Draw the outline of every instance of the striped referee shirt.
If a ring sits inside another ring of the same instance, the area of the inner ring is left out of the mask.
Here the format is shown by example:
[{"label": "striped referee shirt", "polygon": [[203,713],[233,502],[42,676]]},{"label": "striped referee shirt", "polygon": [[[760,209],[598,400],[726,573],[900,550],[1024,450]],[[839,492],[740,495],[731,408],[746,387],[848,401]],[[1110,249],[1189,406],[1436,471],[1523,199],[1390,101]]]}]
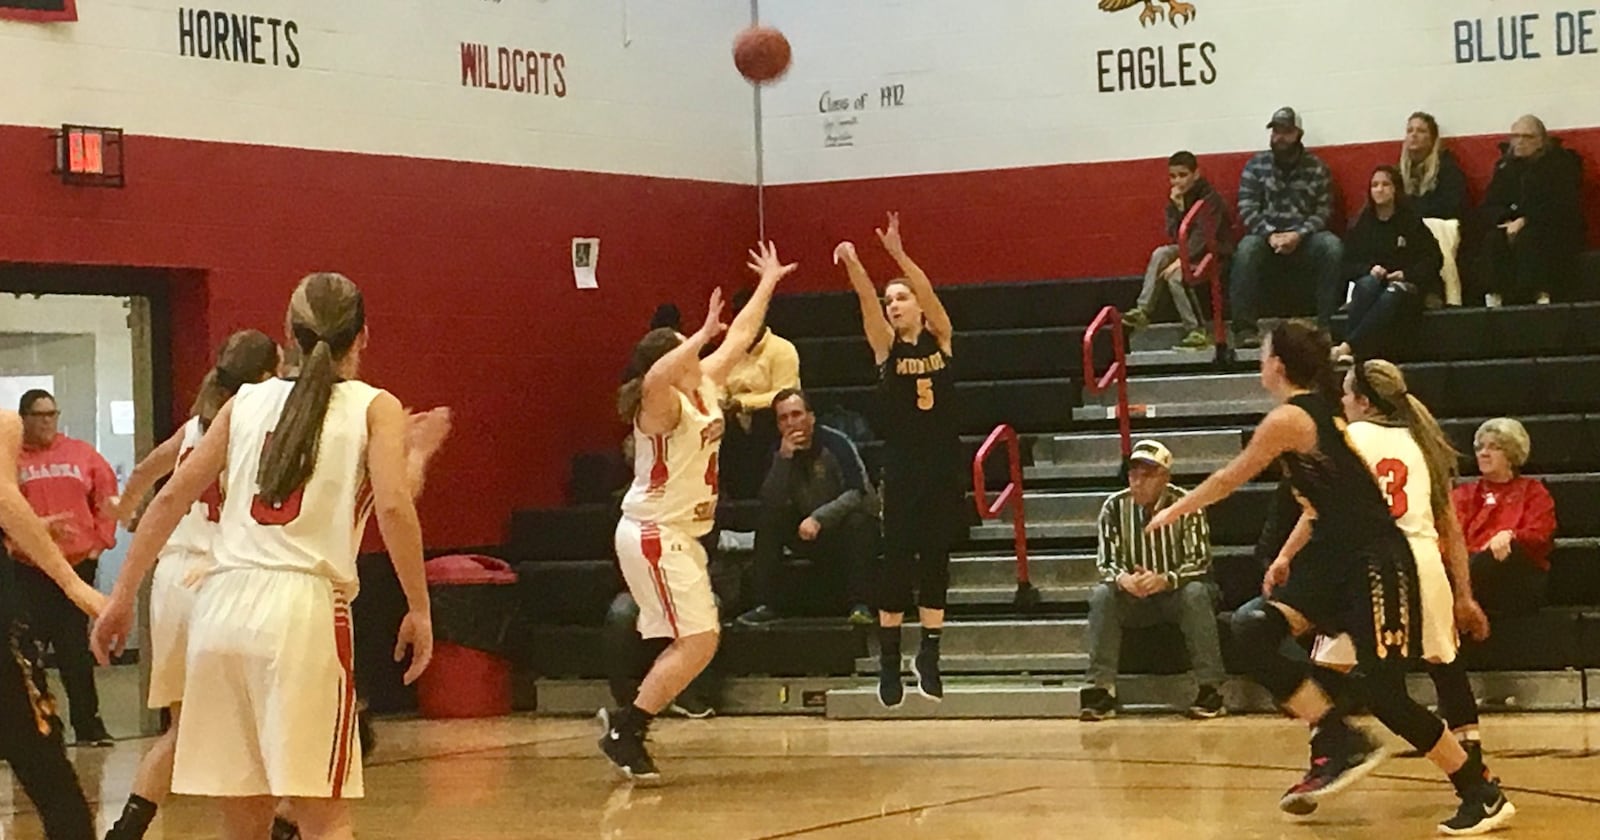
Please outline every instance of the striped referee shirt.
[{"label": "striped referee shirt", "polygon": [[[1211,557],[1208,521],[1203,512],[1185,515],[1176,523],[1151,534],[1143,530],[1153,514],[1135,503],[1130,490],[1125,489],[1114,494],[1105,502],[1099,517],[1098,565],[1104,580],[1113,582],[1121,573],[1132,573],[1139,567],[1164,575],[1174,591],[1190,582],[1205,578],[1209,573]],[[1186,495],[1186,491],[1169,483],[1158,501],[1155,510],[1168,507]]]}]

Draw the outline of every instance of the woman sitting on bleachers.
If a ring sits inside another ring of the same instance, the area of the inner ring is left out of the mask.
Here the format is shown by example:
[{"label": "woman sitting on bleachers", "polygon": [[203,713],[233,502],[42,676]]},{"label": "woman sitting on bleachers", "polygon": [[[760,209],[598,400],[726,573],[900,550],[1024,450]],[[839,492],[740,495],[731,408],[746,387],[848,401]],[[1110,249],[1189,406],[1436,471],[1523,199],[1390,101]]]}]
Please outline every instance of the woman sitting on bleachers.
[{"label": "woman sitting on bleachers", "polygon": [[1368,201],[1344,241],[1345,276],[1355,278],[1344,341],[1332,349],[1337,359],[1358,358],[1363,360],[1388,356],[1394,348],[1395,340],[1414,322],[1423,308],[1423,295],[1438,295],[1440,288],[1441,253],[1437,242],[1400,190],[1401,174],[1392,166],[1378,166],[1370,178]]},{"label": "woman sitting on bleachers", "polygon": [[1459,306],[1462,300],[1460,279],[1456,260],[1461,240],[1461,221],[1468,209],[1467,178],[1452,152],[1442,142],[1437,122],[1432,115],[1420,111],[1412,114],[1408,119],[1399,166],[1405,193],[1439,244],[1442,255],[1442,302]]},{"label": "woman sitting on bleachers", "polygon": [[1516,419],[1498,418],[1487,421],[1474,434],[1474,446],[1481,479],[1457,487],[1451,496],[1469,549],[1473,593],[1491,618],[1536,612],[1545,602],[1545,582],[1557,524],[1553,499],[1541,481],[1519,474],[1529,457],[1531,445],[1526,429]]}]

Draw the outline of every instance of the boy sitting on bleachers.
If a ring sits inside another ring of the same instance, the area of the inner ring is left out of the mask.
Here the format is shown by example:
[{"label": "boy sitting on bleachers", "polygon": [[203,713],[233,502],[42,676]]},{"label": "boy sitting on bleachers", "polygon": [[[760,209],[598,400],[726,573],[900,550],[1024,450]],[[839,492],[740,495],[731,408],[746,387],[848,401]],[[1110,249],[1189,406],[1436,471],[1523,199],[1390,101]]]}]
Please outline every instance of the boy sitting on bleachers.
[{"label": "boy sitting on bleachers", "polygon": [[1167,243],[1152,252],[1136,307],[1124,316],[1124,325],[1136,330],[1148,325],[1163,296],[1170,295],[1187,332],[1176,349],[1202,349],[1211,345],[1211,338],[1202,328],[1198,314],[1199,302],[1193,289],[1185,283],[1180,258],[1179,233],[1183,220],[1194,205],[1204,202],[1188,233],[1188,241],[1182,244],[1191,264],[1198,263],[1212,249],[1219,260],[1230,254],[1237,239],[1232,212],[1226,201],[1201,174],[1196,156],[1189,151],[1179,151],[1168,159],[1169,193],[1165,208]]}]

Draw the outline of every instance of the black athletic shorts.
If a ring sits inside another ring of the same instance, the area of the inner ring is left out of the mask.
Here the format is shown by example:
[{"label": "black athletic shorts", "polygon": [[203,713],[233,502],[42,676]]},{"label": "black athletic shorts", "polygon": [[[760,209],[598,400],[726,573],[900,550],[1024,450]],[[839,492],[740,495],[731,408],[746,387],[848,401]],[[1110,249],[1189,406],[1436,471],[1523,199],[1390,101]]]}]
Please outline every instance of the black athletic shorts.
[{"label": "black athletic shorts", "polygon": [[1294,560],[1289,580],[1273,591],[1269,600],[1287,605],[1306,617],[1324,635],[1350,634],[1361,664],[1400,663],[1421,658],[1421,606],[1414,558],[1405,537],[1397,531],[1362,546],[1343,545],[1335,538],[1314,537]]}]

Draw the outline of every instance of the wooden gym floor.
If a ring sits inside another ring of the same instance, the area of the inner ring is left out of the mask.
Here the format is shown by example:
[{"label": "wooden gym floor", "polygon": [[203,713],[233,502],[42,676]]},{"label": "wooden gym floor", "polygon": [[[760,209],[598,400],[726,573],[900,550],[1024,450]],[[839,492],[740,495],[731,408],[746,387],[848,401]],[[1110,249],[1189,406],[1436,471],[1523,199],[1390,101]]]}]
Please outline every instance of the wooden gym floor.
[{"label": "wooden gym floor", "polygon": [[[1140,715],[1094,725],[1068,721],[839,722],[813,718],[723,718],[704,721],[664,720],[656,727],[652,743],[668,784],[651,789],[617,785],[595,749],[596,728],[590,720],[520,717],[470,722],[379,721],[379,747],[367,769],[368,798],[354,807],[358,836],[391,840],[477,840],[543,838],[925,838],[1350,838],[1431,836],[1436,821],[1454,812],[1454,796],[1425,760],[1398,758],[1303,822],[1286,819],[1275,808],[1277,796],[1304,771],[1305,730],[1285,720],[1261,716],[1202,722]],[[1520,838],[1593,838],[1600,834],[1600,714],[1563,713],[1489,717],[1485,726],[1490,763],[1520,811],[1511,833]],[[75,762],[106,827],[118,813],[146,741],[130,739],[109,750],[75,750]],[[203,801],[175,800],[152,828],[150,840],[216,837],[212,808]],[[0,838],[34,840],[43,836],[27,802],[0,768]]]}]

